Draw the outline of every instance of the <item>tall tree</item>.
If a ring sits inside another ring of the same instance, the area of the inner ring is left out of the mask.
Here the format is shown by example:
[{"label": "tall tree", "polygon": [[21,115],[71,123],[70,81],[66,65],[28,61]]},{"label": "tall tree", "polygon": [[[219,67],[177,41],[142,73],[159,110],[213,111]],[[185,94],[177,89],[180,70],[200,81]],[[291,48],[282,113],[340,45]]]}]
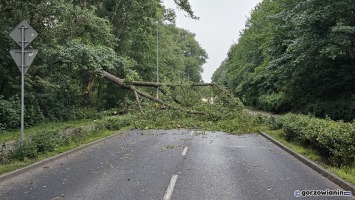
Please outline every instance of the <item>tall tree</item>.
[{"label": "tall tree", "polygon": [[[46,120],[62,120],[85,117],[95,114],[96,110],[111,109],[125,109],[127,101],[134,96],[116,88],[113,84],[102,79],[98,71],[107,70],[119,77],[131,80],[139,79],[147,81],[155,81],[156,43],[157,21],[162,34],[160,40],[162,47],[160,68],[166,81],[174,81],[175,77],[191,75],[189,80],[200,81],[202,65],[207,57],[206,53],[195,40],[194,35],[184,30],[177,28],[174,23],[175,15],[172,10],[165,9],[159,0],[135,0],[131,1],[111,0],[60,0],[40,1],[10,0],[0,2],[0,10],[1,24],[0,39],[2,52],[8,52],[10,48],[16,48],[16,44],[8,36],[9,32],[22,20],[27,20],[39,34],[37,38],[31,44],[29,48],[38,48],[39,52],[26,76],[26,86],[25,100],[26,104],[25,121],[29,125]],[[18,127],[19,105],[19,86],[20,74],[11,57],[8,53],[2,53],[0,57],[0,104],[3,105],[0,110],[0,130],[8,128],[14,128]],[[193,13],[187,1],[176,1],[180,7],[190,13],[193,18]],[[169,71],[171,63],[175,69],[181,68],[183,73],[179,75],[177,70]],[[173,41],[181,40],[181,44],[171,45]],[[162,52],[164,51],[172,57],[168,58]],[[180,61],[176,63],[168,61],[170,59]]]},{"label": "tall tree", "polygon": [[310,1],[304,0],[282,0],[268,1],[264,0],[252,13],[251,18],[247,21],[246,28],[242,33],[239,42],[231,47],[227,60],[228,67],[223,68],[228,71],[226,81],[229,87],[249,105],[273,111],[285,111],[296,110],[306,112],[310,112],[323,117],[327,115],[335,119],[341,119],[352,120],[355,116],[354,94],[355,90],[354,73],[354,18],[355,2],[350,0],[335,1],[325,0],[314,0]]}]

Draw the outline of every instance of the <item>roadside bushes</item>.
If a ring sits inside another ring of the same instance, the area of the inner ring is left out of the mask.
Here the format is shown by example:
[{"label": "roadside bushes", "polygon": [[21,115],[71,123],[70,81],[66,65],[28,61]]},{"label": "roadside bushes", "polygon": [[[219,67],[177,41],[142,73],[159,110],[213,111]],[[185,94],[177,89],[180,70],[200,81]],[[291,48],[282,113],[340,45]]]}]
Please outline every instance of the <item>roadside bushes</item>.
[{"label": "roadside bushes", "polygon": [[20,102],[18,98],[16,97],[14,97],[8,100],[4,99],[4,98],[1,94],[0,96],[0,133],[3,131],[7,129],[10,129],[15,127],[19,127],[20,123],[20,109],[19,111]]},{"label": "roadside bushes", "polygon": [[260,96],[257,103],[256,107],[259,109],[266,111],[280,113],[284,112],[291,109],[291,104],[289,100],[288,100],[283,92],[278,92],[280,93],[265,94]]},{"label": "roadside bushes", "polygon": [[0,152],[0,164],[4,164],[9,163],[12,161],[23,161],[27,159],[37,159],[41,155],[53,152],[61,152],[63,148],[65,148],[73,144],[82,144],[82,141],[90,138],[104,131],[109,130],[118,130],[130,125],[133,124],[134,116],[129,114],[121,116],[114,116],[106,117],[96,122],[92,125],[84,127],[67,127],[63,129],[56,129],[41,131],[26,139],[21,146],[18,140],[10,150],[4,150],[4,147]]},{"label": "roadside bushes", "polygon": [[288,114],[283,116],[279,116],[272,120],[272,124],[277,128],[283,128],[286,140],[294,142],[315,149],[325,160],[325,161],[334,166],[345,166],[353,164],[355,160],[355,122],[352,123],[338,122],[328,119],[319,119],[314,117],[302,115]]},{"label": "roadside bushes", "polygon": [[329,101],[322,101],[318,100],[312,103],[307,104],[305,108],[305,112],[311,113],[318,117],[324,118],[329,117],[334,120],[339,120],[350,121],[355,120],[355,95],[353,95],[352,98],[348,98],[348,99],[345,98],[337,100]]},{"label": "roadside bushes", "polygon": [[8,160],[18,160],[22,161],[26,159],[34,159],[38,158],[39,155],[54,151],[59,147],[70,144],[69,136],[68,138],[59,131],[49,130],[47,131],[42,131],[38,133],[32,137],[27,140],[21,145],[19,141],[17,141],[17,143],[9,153],[8,156]]},{"label": "roadside bushes", "polygon": [[[8,162],[12,160],[15,160],[24,161],[26,157],[28,159],[33,159],[37,158],[39,154],[38,153],[36,149],[36,145],[30,141],[25,141],[21,146],[19,142],[16,145],[7,155],[5,153],[6,161],[7,162]],[[7,164],[5,163],[0,163],[3,164]]]}]

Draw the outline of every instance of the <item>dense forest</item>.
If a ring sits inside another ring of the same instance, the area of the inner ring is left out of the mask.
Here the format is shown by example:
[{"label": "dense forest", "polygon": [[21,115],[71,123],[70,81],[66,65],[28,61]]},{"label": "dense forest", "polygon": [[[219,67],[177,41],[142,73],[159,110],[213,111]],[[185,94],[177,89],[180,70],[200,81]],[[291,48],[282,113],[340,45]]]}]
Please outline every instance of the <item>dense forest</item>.
[{"label": "dense forest", "polygon": [[[205,50],[201,48],[193,33],[175,26],[175,14],[173,10],[165,8],[160,0],[133,0],[127,1],[112,0],[0,0],[0,7],[0,52],[0,130],[18,128],[20,121],[20,73],[8,51],[19,47],[8,35],[18,23],[25,19],[38,33],[38,37],[27,48],[40,49],[25,78],[25,122],[26,126],[48,121],[74,119],[87,117],[99,111],[114,109],[124,113],[131,103],[133,94],[122,89],[102,78],[102,74],[98,73],[98,69],[102,69],[127,80],[157,81],[157,50],[159,61],[159,78],[161,82],[202,82],[201,74],[203,65],[206,61],[207,57]],[[192,10],[188,0],[174,0],[175,4],[193,19],[197,19]]]},{"label": "dense forest", "polygon": [[336,120],[345,120],[350,121],[355,118],[355,0],[264,0],[251,12],[251,16],[247,21],[245,29],[240,33],[240,37],[237,43],[232,45],[225,60],[213,75],[213,80],[226,86],[247,105],[269,111],[280,113],[289,111],[310,114],[320,117],[329,117]]}]

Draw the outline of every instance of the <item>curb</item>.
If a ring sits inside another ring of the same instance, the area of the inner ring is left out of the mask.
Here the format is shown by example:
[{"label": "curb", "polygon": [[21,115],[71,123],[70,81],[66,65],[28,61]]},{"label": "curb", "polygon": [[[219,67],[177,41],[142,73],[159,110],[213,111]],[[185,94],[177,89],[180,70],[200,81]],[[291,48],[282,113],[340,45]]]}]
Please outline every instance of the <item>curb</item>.
[{"label": "curb", "polygon": [[305,157],[297,153],[291,149],[285,146],[270,136],[263,132],[259,131],[260,134],[267,139],[287,152],[308,166],[328,179],[347,191],[351,191],[353,196],[355,195],[355,186],[336,175],[335,174],[328,171],[319,165]]},{"label": "curb", "polygon": [[10,179],[22,174],[26,172],[28,172],[36,168],[47,164],[51,162],[67,156],[74,153],[78,152],[86,148],[90,147],[103,141],[106,140],[110,139],[123,134],[127,132],[125,131],[120,131],[114,134],[100,139],[86,144],[84,144],[76,148],[64,152],[49,158],[34,163],[30,165],[2,175],[0,175],[0,182],[2,182]]}]

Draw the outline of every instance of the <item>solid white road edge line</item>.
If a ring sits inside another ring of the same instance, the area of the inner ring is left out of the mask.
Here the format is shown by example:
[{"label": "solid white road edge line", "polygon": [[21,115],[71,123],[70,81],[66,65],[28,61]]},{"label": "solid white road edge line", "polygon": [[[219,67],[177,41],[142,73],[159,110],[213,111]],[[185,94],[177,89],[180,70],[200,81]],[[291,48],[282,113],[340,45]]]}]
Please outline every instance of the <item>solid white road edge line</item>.
[{"label": "solid white road edge line", "polygon": [[173,175],[170,182],[165,194],[163,198],[163,200],[170,200],[171,197],[174,189],[174,187],[176,183],[178,176],[179,175]]},{"label": "solid white road edge line", "polygon": [[183,149],[182,156],[185,156],[187,152],[188,148],[189,147],[186,147]]}]

